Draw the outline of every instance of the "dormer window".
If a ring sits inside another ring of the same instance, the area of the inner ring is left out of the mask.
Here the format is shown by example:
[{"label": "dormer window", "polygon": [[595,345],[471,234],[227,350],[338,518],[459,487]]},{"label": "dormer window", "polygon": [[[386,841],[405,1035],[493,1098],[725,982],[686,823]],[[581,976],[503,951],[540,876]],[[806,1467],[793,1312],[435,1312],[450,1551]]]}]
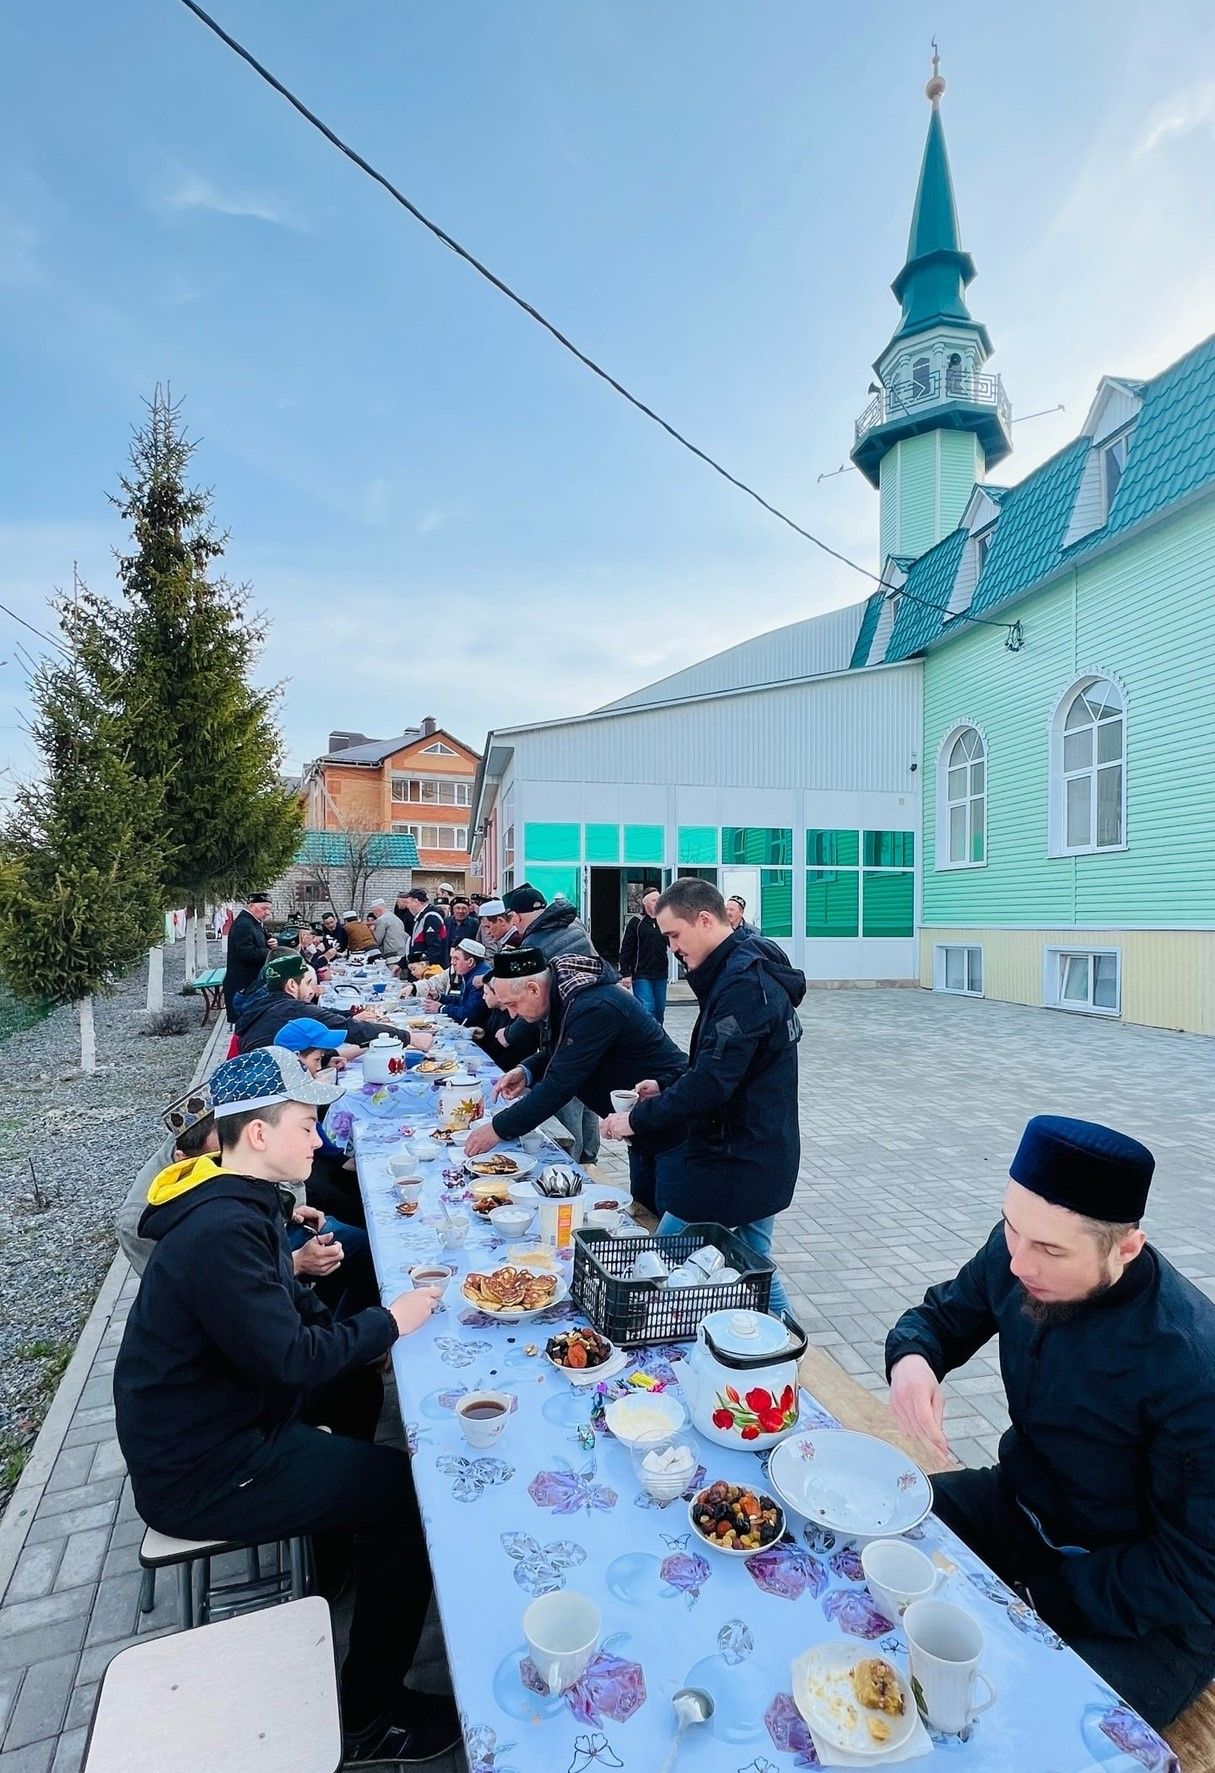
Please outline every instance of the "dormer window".
[{"label": "dormer window", "polygon": [[994,533],[994,525],[974,537],[977,568],[976,579],[981,576],[985,567]]},{"label": "dormer window", "polygon": [[1129,428],[1102,448],[1102,480],[1105,505],[1105,512],[1107,519],[1111,509],[1126,464],[1133,429]]}]

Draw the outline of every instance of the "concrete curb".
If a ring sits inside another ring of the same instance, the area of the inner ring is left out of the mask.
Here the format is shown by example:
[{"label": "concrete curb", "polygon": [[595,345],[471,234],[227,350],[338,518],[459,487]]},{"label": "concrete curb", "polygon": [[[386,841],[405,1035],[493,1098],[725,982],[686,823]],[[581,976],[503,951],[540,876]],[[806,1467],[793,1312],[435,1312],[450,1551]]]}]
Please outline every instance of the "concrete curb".
[{"label": "concrete curb", "polygon": [[[89,1378],[97,1351],[113,1316],[130,1267],[120,1248],[109,1268],[37,1436],[29,1458],[0,1523],[0,1604],[4,1597],[72,1421],[78,1402]],[[191,1086],[215,1068],[217,1049],[228,1046],[229,1028],[221,1015],[203,1049],[190,1080]]]}]

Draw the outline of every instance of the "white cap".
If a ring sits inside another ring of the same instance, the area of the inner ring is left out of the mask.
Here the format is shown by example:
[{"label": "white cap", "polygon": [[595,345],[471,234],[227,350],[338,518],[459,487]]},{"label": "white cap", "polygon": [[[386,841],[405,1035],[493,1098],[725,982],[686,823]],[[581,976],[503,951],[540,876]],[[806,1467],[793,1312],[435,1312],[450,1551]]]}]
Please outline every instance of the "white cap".
[{"label": "white cap", "polygon": [[483,944],[471,938],[464,938],[457,945],[458,949],[478,959],[486,959],[487,951]]},{"label": "white cap", "polygon": [[503,917],[507,915],[505,906],[500,898],[484,900],[478,908],[480,918]]}]

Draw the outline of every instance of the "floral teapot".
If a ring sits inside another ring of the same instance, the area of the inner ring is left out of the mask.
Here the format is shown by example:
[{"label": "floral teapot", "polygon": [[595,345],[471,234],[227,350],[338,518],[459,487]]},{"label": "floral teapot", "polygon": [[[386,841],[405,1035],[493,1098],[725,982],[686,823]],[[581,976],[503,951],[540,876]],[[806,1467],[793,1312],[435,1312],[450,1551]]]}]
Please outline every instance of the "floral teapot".
[{"label": "floral teapot", "polygon": [[728,1309],[712,1313],[701,1322],[695,1342],[680,1368],[680,1388],[688,1402],[695,1428],[708,1439],[733,1448],[759,1451],[774,1445],[796,1428],[798,1419],[798,1363],[807,1346],[807,1336],[798,1325],[776,1316],[749,1310]]},{"label": "floral teapot", "polygon": [[386,1084],[404,1076],[406,1070],[405,1049],[401,1041],[386,1033],[381,1033],[363,1051],[363,1076],[365,1082],[377,1085]]}]

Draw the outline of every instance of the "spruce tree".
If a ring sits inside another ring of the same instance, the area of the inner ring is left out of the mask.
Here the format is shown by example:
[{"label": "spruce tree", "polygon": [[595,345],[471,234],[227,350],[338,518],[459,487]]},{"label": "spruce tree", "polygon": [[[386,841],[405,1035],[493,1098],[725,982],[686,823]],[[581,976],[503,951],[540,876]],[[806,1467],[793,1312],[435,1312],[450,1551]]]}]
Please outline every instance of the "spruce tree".
[{"label": "spruce tree", "polygon": [[97,702],[86,677],[71,664],[39,665],[30,684],[33,709],[30,731],[42,758],[42,773],[33,783],[19,788],[0,833],[0,975],[21,999],[77,1005],[80,1020],[82,1069],[94,1071],[93,997],[127,971],[162,928],[161,789],[137,776],[124,752],[117,720]]},{"label": "spruce tree", "polygon": [[86,591],[61,608],[61,618],[104,704],[117,718],[133,771],[163,796],[164,906],[183,905],[192,910],[264,885],[284,873],[298,847],[302,817],[295,797],[280,783],[281,745],[275,717],[280,691],[256,687],[249,679],[264,640],[264,623],[248,607],[247,587],[233,586],[216,570],[227,540],[211,524],[211,494],[187,483],[194,447],[180,425],[180,407],[158,388],[147,407],[147,421],[134,435],[129,468],[113,501],[132,532],[130,550],[119,554],[120,602]]}]

